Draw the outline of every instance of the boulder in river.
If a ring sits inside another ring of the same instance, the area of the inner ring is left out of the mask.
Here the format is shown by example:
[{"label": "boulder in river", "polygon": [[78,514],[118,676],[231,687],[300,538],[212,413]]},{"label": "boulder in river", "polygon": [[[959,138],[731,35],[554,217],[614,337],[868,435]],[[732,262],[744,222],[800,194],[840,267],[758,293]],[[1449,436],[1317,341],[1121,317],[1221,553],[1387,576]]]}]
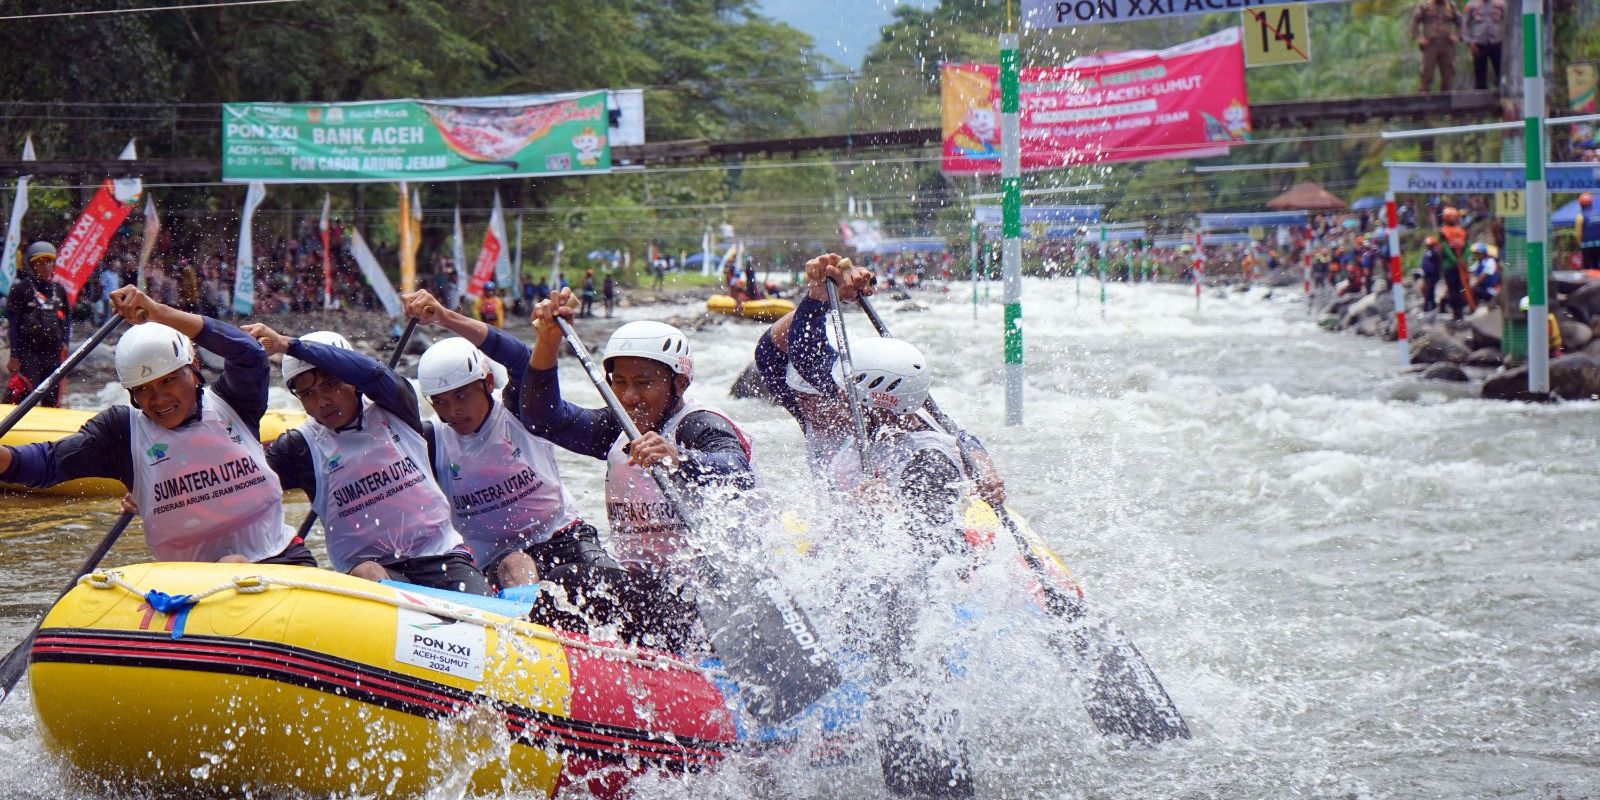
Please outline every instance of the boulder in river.
[{"label": "boulder in river", "polygon": [[1471,352],[1461,341],[1437,328],[1425,329],[1419,336],[1411,340],[1411,364],[1427,364],[1439,362],[1463,363]]},{"label": "boulder in river", "polygon": [[1498,346],[1501,341],[1503,318],[1498,305],[1479,305],[1481,306],[1466,319],[1472,333],[1471,342],[1476,347],[1488,346],[1492,344]]},{"label": "boulder in river", "polygon": [[1600,281],[1591,281],[1580,287],[1568,295],[1564,304],[1569,309],[1581,309],[1591,318],[1600,313]]},{"label": "boulder in river", "polygon": [[1472,351],[1463,363],[1469,366],[1489,367],[1498,366],[1502,363],[1502,355],[1499,349],[1494,347],[1483,347]]},{"label": "boulder in river", "polygon": [[1459,366],[1446,362],[1440,362],[1429,365],[1421,374],[1422,379],[1467,382],[1470,378]]},{"label": "boulder in river", "polygon": [[[1550,361],[1549,366],[1551,396],[1569,400],[1590,399],[1600,399],[1600,357],[1586,353],[1573,353]],[[1523,400],[1542,400],[1546,398],[1527,392],[1527,368],[1523,366],[1498,373],[1483,384],[1482,396],[1488,399]]]},{"label": "boulder in river", "polygon": [[1563,320],[1559,324],[1564,349],[1570,352],[1581,350],[1594,339],[1591,327],[1575,321]]},{"label": "boulder in river", "polygon": [[1600,357],[1600,339],[1590,340],[1590,342],[1582,348],[1581,352]]}]

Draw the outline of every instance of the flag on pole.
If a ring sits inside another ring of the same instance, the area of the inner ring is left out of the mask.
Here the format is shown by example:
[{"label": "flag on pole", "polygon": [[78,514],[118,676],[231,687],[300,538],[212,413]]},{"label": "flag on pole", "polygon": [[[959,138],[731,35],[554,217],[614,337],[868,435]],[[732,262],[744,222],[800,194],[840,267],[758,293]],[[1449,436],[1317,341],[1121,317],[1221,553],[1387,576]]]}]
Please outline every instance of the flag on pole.
[{"label": "flag on pole", "polygon": [[324,308],[330,310],[334,308],[333,289],[333,277],[330,234],[330,217],[331,195],[325,191],[324,201],[319,222],[319,229],[322,252],[322,263],[324,275]]},{"label": "flag on pole", "polygon": [[139,256],[136,282],[140,291],[145,290],[146,280],[146,269],[157,243],[161,228],[161,222],[153,202],[153,197],[147,197],[144,212],[144,227]]},{"label": "flag on pole", "polygon": [[[4,249],[0,256],[0,294],[8,294],[19,264],[22,227],[23,220],[29,207],[28,188],[31,176],[25,175],[18,178],[13,205],[4,241]],[[35,161],[36,157],[31,135],[26,137],[21,160],[26,161]]]},{"label": "flag on pole", "polygon": [[484,297],[484,285],[490,281],[495,281],[502,286],[509,282],[509,252],[507,247],[503,211],[496,190],[490,219],[468,289],[470,294],[478,299]]},{"label": "flag on pole", "polygon": [[513,268],[513,297],[521,297],[521,287],[524,279],[522,269],[523,239],[523,218],[520,213],[516,219],[516,235]]},{"label": "flag on pole", "polygon": [[233,304],[235,315],[247,316],[253,313],[254,305],[254,261],[251,225],[254,212],[264,199],[266,190],[264,182],[249,182],[241,216],[241,227],[238,246]]},{"label": "flag on pole", "polygon": [[466,296],[469,280],[469,274],[465,265],[464,240],[459,205],[454,210],[452,250],[452,257],[457,276],[456,287],[457,298]]},{"label": "flag on pole", "polygon": [[358,230],[351,226],[350,231],[350,251],[360,270],[372,288],[375,295],[390,317],[399,317],[404,313],[398,294]]},{"label": "flag on pole", "polygon": [[[137,177],[104,181],[74,225],[59,250],[52,278],[66,289],[70,303],[75,303],[78,295],[100,261],[110,240],[142,194],[142,181]],[[119,156],[120,160],[136,160],[135,142],[131,140]]]},{"label": "flag on pole", "polygon": [[420,245],[421,233],[421,211],[419,190],[409,189],[404,181],[399,185],[400,217],[398,226],[401,240],[400,254],[400,287],[403,292],[413,291],[416,287],[416,255]]}]

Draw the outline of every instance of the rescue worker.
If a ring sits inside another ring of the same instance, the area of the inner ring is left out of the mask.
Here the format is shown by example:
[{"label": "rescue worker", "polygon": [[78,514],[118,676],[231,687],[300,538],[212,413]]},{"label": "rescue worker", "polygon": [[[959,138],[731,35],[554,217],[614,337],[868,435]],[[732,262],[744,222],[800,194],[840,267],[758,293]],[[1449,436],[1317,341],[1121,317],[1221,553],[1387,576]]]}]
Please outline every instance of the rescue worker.
[{"label": "rescue worker", "polygon": [[504,326],[504,301],[499,297],[496,284],[492,281],[486,281],[483,287],[483,298],[479,308],[479,316],[482,322],[497,328]]},{"label": "rescue worker", "polygon": [[1485,302],[1493,301],[1498,295],[1501,279],[1498,261],[1489,254],[1487,243],[1479,242],[1472,245],[1472,252],[1476,258],[1472,267],[1473,282],[1472,287],[1474,296],[1483,298]]},{"label": "rescue worker", "polygon": [[394,580],[467,593],[488,594],[488,585],[452,524],[450,503],[429,472],[429,456],[416,395],[410,384],[377,360],[355,352],[341,334],[323,330],[292,339],[261,323],[243,327],[272,354],[282,355],[283,383],[300,400],[310,418],[298,428],[285,432],[267,448],[267,459],[286,487],[304,490],[325,531],[327,550],[336,570],[373,581]]},{"label": "rescue worker", "polygon": [[[151,557],[159,561],[282,563],[316,567],[313,556],[283,519],[281,487],[259,442],[259,423],[267,408],[270,368],[263,346],[234,326],[160,304],[130,285],[110,294],[113,312],[135,323],[117,342],[114,361],[119,380],[129,393],[129,405],[115,405],[96,414],[78,432],[54,442],[0,448],[0,481],[41,488],[88,476],[115,479],[127,486],[141,520]],[[222,373],[214,385],[206,384],[191,340],[225,360]]]},{"label": "rescue worker", "polygon": [[[518,401],[532,349],[521,341],[481,322],[452,311],[422,289],[402,296],[407,316],[437,325],[461,337],[441,340],[427,349],[418,364],[418,382],[438,418],[423,425],[432,447],[434,475],[451,503],[453,521],[489,581],[503,589],[531,585],[559,575],[558,567],[569,563],[617,567],[601,545],[597,529],[581,520],[570,494],[562,484],[552,443],[532,435],[509,409]],[[490,359],[506,368],[507,380],[499,387]]]},{"label": "rescue worker", "polygon": [[1579,197],[1579,209],[1575,223],[1575,231],[1582,255],[1583,270],[1600,270],[1600,211],[1594,208],[1592,193],[1584,192]]},{"label": "rescue worker", "polygon": [[[693,380],[693,356],[688,339],[678,328],[655,321],[635,321],[619,327],[608,340],[602,359],[608,383],[642,437],[629,445],[621,424],[607,408],[583,409],[562,399],[555,361],[564,338],[554,318],[572,319],[577,302],[566,287],[535,307],[536,338],[523,384],[519,415],[530,431],[573,452],[608,462],[605,490],[611,550],[626,571],[627,582],[609,587],[622,607],[625,639],[681,653],[690,643],[698,615],[687,593],[696,576],[685,517],[713,503],[721,507],[757,484],[748,436],[724,412],[685,396]],[[648,471],[653,467],[665,470],[691,508],[683,510],[668,502]]]},{"label": "rescue worker", "polygon": [[[63,363],[71,336],[70,302],[65,288],[52,280],[57,252],[51,243],[40,241],[28,246],[26,253],[26,269],[19,270],[6,298],[5,311],[8,321],[10,352],[6,367],[8,374],[23,376],[29,389],[40,384]],[[43,406],[59,407],[60,381],[40,401]]]},{"label": "rescue worker", "polygon": [[1446,276],[1447,287],[1450,285],[1450,275],[1455,274],[1455,285],[1462,294],[1466,308],[1474,311],[1477,305],[1475,297],[1472,292],[1466,256],[1467,231],[1459,225],[1459,211],[1453,207],[1445,207],[1441,213],[1441,225],[1439,231],[1439,236],[1443,249],[1443,270]]},{"label": "rescue worker", "polygon": [[1437,290],[1442,270],[1442,255],[1437,237],[1430,236],[1425,238],[1424,247],[1420,262],[1423,279],[1422,286],[1423,311],[1429,314],[1438,308]]}]

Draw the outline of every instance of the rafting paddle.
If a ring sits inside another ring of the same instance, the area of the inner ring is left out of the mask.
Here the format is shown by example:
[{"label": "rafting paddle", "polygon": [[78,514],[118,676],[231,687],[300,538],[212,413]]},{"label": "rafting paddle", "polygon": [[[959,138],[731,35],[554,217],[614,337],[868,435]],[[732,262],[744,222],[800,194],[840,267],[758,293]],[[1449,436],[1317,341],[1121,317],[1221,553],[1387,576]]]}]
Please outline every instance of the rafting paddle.
[{"label": "rafting paddle", "polygon": [[[1091,611],[1079,594],[1054,584],[1042,558],[1001,503],[992,506],[1001,523],[1012,535],[1025,563],[1035,573],[1044,596],[1046,612],[1068,623],[1065,646],[1085,665],[1092,667],[1085,704],[1092,722],[1102,734],[1123,736],[1150,743],[1191,738],[1186,723],[1139,650],[1115,624]],[[880,336],[893,338],[886,324],[864,296],[859,303]],[[960,427],[939,409],[931,394],[925,407],[948,432],[960,432]]]},{"label": "rafting paddle", "polygon": [[86,357],[97,346],[119,327],[124,320],[121,316],[113,315],[86,340],[59,366],[42,382],[0,422],[0,435],[7,433],[32,409],[40,403],[46,394]]},{"label": "rafting paddle", "polygon": [[[417,318],[411,318],[397,340],[395,348],[388,361],[387,366],[392,369],[396,366],[419,322]],[[317,517],[315,510],[311,510],[303,520],[296,532],[296,537],[303,541],[308,537],[312,526],[316,521]]]},{"label": "rafting paddle", "polygon": [[[0,703],[10,697],[13,689],[26,669],[32,643],[42,624],[42,618],[34,626],[25,639],[9,652],[0,664]],[[105,535],[94,550],[79,568],[72,579],[58,596],[57,601],[73,589],[82,577],[95,569],[108,553],[114,544],[133,519],[133,513],[123,512]]]},{"label": "rafting paddle", "polygon": [[[822,645],[814,624],[777,578],[753,566],[737,573],[718,571],[705,574],[692,599],[726,671],[738,682],[747,712],[763,726],[785,722],[837,688],[844,681],[832,657]],[[555,322],[630,443],[642,436],[605,379],[605,375],[567,320],[557,315]],[[682,493],[660,467],[648,470],[677,517],[692,525]],[[702,565],[709,568],[709,559],[701,559]]]}]

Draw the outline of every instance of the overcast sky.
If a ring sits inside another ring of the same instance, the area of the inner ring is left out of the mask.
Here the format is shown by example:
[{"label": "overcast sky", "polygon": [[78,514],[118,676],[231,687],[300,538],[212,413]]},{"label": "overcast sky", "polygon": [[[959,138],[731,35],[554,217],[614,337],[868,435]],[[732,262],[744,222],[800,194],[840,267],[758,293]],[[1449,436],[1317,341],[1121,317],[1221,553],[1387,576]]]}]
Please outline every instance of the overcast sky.
[{"label": "overcast sky", "polygon": [[811,35],[819,51],[850,68],[858,67],[870,46],[878,40],[880,28],[891,20],[893,7],[901,3],[926,8],[935,6],[938,0],[759,0],[764,12]]}]

